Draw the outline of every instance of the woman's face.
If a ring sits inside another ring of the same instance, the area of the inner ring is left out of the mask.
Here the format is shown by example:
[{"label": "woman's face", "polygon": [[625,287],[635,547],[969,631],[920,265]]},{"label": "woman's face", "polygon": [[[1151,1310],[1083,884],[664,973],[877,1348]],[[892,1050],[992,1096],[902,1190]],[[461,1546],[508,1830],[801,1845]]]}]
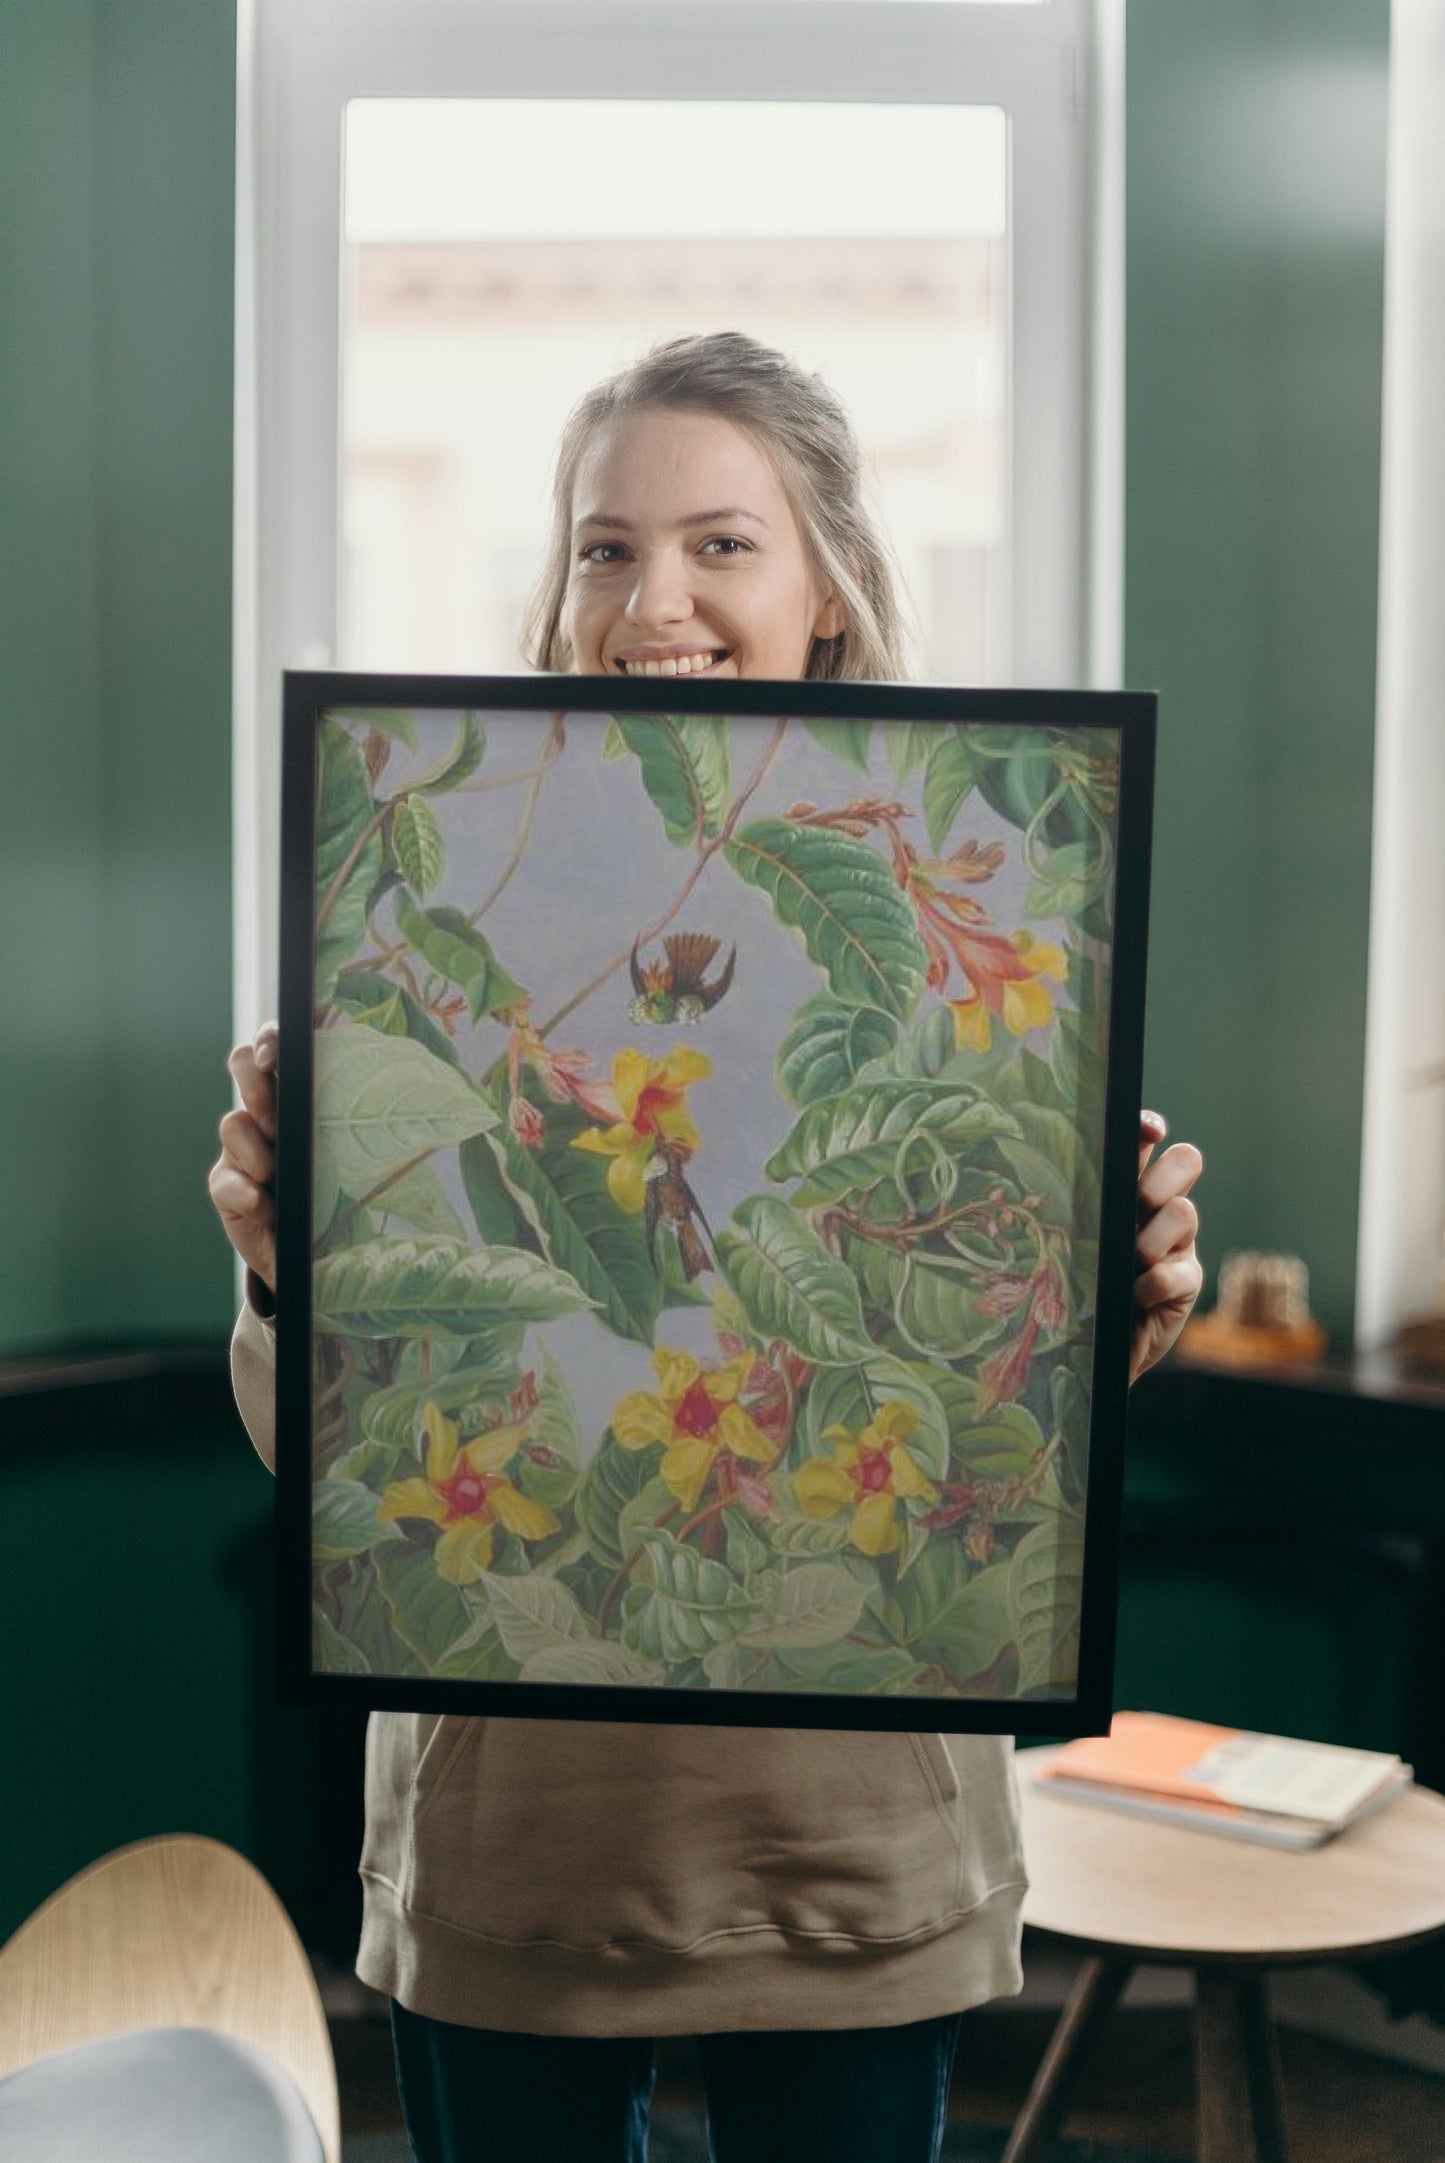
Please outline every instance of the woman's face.
[{"label": "woman's face", "polygon": [[842,627],[842,612],[832,595],[818,591],[792,509],[770,459],[749,434],[724,418],[704,413],[655,409],[625,417],[600,432],[579,464],[574,491],[571,569],[563,616],[578,673],[795,679],[803,676],[814,638],[834,636]]}]

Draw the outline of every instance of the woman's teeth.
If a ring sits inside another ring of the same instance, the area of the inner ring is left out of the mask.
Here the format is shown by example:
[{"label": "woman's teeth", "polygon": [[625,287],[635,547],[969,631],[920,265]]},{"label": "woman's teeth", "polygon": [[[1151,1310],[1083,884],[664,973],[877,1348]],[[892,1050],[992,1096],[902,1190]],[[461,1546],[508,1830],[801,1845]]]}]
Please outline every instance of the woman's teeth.
[{"label": "woman's teeth", "polygon": [[627,660],[621,664],[624,672],[631,676],[668,677],[704,672],[726,656],[722,649],[660,660]]}]

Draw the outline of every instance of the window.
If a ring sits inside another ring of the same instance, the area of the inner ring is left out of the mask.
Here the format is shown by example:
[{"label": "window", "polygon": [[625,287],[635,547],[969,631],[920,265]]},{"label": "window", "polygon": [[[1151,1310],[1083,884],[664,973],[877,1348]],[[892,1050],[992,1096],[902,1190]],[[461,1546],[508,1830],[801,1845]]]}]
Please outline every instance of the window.
[{"label": "window", "polygon": [[996,107],[712,102],[700,144],[696,105],[677,101],[405,101],[353,103],[346,121],[338,658],[345,667],[514,670],[522,606],[541,567],[551,460],[565,414],[584,391],[661,337],[740,327],[820,370],[845,401],[869,453],[871,490],[915,605],[926,676],[979,683],[1006,672],[1007,129]]},{"label": "window", "polygon": [[238,237],[237,1026],[248,1031],[274,998],[279,673],[286,665],[503,669],[518,667],[517,626],[540,559],[550,458],[563,416],[582,390],[658,338],[695,328],[742,327],[821,369],[848,403],[862,438],[874,502],[899,556],[921,640],[921,673],[940,681],[1110,682],[1117,651],[1117,480],[1097,458],[1119,369],[1090,274],[1110,259],[1095,112],[1120,64],[1116,0],[616,0],[606,18],[569,0],[533,0],[528,9],[453,0],[254,0],[242,14]]}]

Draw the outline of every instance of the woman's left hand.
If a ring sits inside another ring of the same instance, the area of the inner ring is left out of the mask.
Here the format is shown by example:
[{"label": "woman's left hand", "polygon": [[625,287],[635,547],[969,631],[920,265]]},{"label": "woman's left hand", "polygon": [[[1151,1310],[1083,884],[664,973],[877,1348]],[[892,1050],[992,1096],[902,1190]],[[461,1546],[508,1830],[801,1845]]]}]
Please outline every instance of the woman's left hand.
[{"label": "woman's left hand", "polygon": [[1177,1339],[1202,1287],[1203,1273],[1194,1247],[1199,1214],[1187,1196],[1204,1168],[1201,1152],[1190,1143],[1175,1144],[1151,1165],[1152,1150],[1167,1133],[1167,1124],[1159,1114],[1146,1112],[1141,1116],[1136,1251],[1135,1310],[1129,1378],[1131,1384],[1164,1356]]}]

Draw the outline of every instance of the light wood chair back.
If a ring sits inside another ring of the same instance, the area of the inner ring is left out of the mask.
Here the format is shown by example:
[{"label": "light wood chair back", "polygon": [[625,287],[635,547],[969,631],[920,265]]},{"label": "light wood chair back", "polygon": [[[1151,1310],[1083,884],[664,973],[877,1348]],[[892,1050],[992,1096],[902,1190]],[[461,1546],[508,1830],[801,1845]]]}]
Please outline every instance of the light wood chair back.
[{"label": "light wood chair back", "polygon": [[312,2114],[329,2163],[340,2159],[339,2105],[334,2061],[325,2017],[307,1958],[284,1908],[262,1875],[238,1853],[213,1839],[173,1834],[143,1841],[104,1856],[59,1888],[0,1949],[0,2078],[72,2045],[149,2027],[204,2028],[242,2041],[266,2053],[290,2074]]}]

